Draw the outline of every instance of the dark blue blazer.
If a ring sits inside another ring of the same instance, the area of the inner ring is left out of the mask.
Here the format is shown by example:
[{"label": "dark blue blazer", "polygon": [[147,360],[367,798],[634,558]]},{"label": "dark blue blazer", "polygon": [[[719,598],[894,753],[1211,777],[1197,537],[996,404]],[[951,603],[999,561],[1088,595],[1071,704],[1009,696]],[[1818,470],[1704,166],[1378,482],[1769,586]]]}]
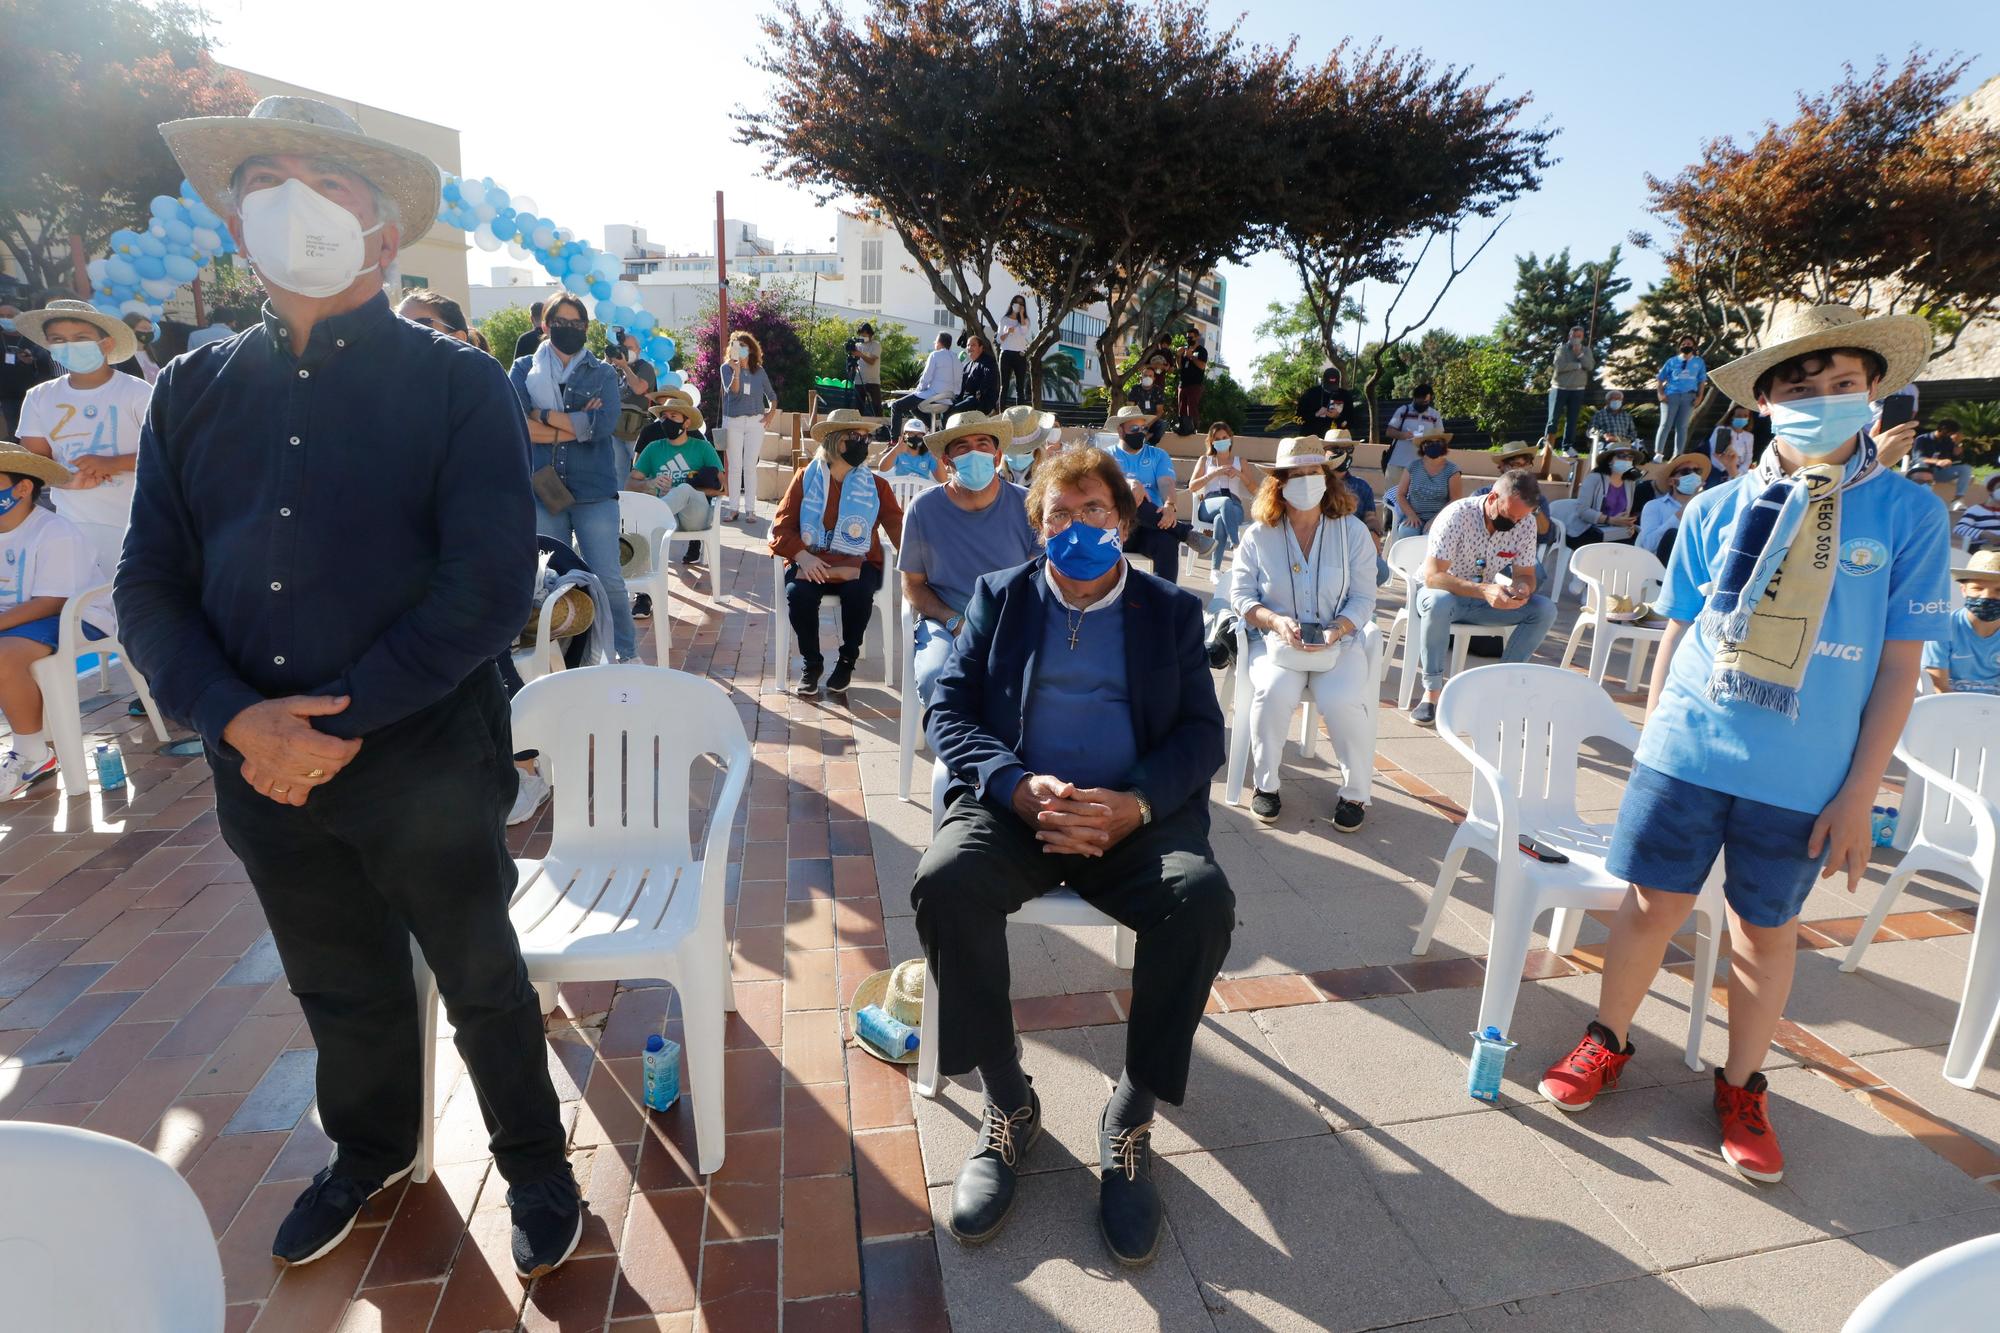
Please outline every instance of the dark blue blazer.
[{"label": "dark blue blazer", "polygon": [[[925,730],[934,751],[958,782],[970,783],[990,806],[1008,808],[1014,784],[1029,773],[1018,755],[1051,591],[1044,577],[1044,557],[1022,566],[988,574],[977,580],[955,650],[936,682]],[[1194,595],[1128,564],[1123,600],[1130,712],[1138,757],[1130,783],[1147,797],[1157,822],[1194,802],[1206,828],[1208,786],[1225,759],[1224,727],[1203,643],[1202,603]]]}]

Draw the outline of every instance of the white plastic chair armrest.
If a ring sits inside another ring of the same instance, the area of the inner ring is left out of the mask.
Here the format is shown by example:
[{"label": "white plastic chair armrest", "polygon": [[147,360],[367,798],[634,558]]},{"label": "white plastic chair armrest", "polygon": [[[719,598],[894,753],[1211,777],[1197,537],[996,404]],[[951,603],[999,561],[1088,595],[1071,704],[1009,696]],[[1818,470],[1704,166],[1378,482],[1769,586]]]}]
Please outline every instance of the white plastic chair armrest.
[{"label": "white plastic chair armrest", "polygon": [[[1450,726],[1440,710],[1436,728],[1438,734],[1467,760],[1472,769],[1475,781],[1484,783],[1494,801],[1498,838],[1494,854],[1497,862],[1503,859],[1505,849],[1516,841],[1520,822],[1516,798],[1508,789],[1499,770],[1481,755]],[[1468,808],[1476,808],[1476,801],[1471,801]]]},{"label": "white plastic chair armrest", "polygon": [[1895,753],[1904,760],[1910,771],[1941,791],[1966,810],[1974,832],[1975,844],[1971,859],[1974,866],[2000,866],[2000,861],[1996,861],[1996,849],[2000,849],[2000,810],[1993,801],[1959,780],[1947,775],[1922,759],[1906,751],[1899,741]]},{"label": "white plastic chair armrest", "polygon": [[68,654],[71,659],[94,650],[92,644],[84,639],[82,622],[85,609],[99,599],[108,599],[113,590],[113,583],[106,582],[67,599],[60,614],[57,653]]}]

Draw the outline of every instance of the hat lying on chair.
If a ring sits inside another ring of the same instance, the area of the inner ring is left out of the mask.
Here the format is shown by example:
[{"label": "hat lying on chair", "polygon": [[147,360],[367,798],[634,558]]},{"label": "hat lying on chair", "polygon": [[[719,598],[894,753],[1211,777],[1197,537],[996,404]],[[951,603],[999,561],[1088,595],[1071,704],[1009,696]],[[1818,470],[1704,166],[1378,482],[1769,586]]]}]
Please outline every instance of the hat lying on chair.
[{"label": "hat lying on chair", "polygon": [[857,987],[847,1009],[845,1020],[853,1045],[888,1063],[913,1064],[919,1059],[919,1050],[896,1053],[883,1052],[861,1037],[854,1019],[857,1012],[871,1005],[880,1005],[892,1018],[913,1028],[921,1028],[925,993],[925,962],[921,957],[902,962],[891,969],[877,972],[864,979]]}]

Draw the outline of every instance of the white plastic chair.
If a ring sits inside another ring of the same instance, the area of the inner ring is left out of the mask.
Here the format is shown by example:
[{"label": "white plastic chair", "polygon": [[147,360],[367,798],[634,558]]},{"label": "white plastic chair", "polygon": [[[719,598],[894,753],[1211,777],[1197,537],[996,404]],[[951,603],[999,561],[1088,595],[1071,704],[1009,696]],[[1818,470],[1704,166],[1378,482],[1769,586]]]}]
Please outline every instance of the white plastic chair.
[{"label": "white plastic chair", "polygon": [[0,1121],[0,1293],[0,1326],[38,1333],[220,1333],[225,1324],[225,1295],[219,1254],[201,1202],[177,1170],[141,1147],[98,1132],[51,1124]]},{"label": "white plastic chair", "polygon": [[[1568,539],[1567,522],[1581,505],[1576,499],[1553,500],[1550,504],[1551,531],[1555,538],[1555,545],[1548,557],[1550,569],[1546,595],[1558,603],[1571,591],[1570,565],[1574,554]],[[1582,591],[1580,583],[1575,590]]]},{"label": "white plastic chair", "polygon": [[1855,1310],[1842,1326],[1842,1333],[1985,1333],[1993,1327],[1995,1306],[2000,1304],[2000,1234],[1991,1234],[1944,1249],[1906,1267],[1876,1288]]},{"label": "white plastic chair", "polygon": [[[1468,852],[1476,851],[1496,862],[1492,925],[1477,1029],[1492,1025],[1508,1031],[1535,922],[1544,911],[1556,911],[1548,931],[1551,949],[1560,955],[1573,951],[1585,910],[1614,911],[1624,901],[1629,885],[1604,870],[1613,825],[1585,823],[1575,809],[1578,754],[1586,741],[1598,737],[1629,750],[1637,746],[1638,732],[1603,690],[1559,668],[1529,664],[1502,664],[1478,668],[1448,680],[1438,704],[1437,731],[1474,769],[1471,807],[1448,847],[1412,953],[1426,954]],[[1725,920],[1719,858],[1715,872],[1695,900],[1696,955],[1686,1060],[1690,1068],[1700,1069],[1699,1045]],[[1567,854],[1568,863],[1552,864],[1528,858],[1517,846],[1524,836]]]},{"label": "white plastic chair", "polygon": [[[1092,906],[1070,888],[1060,888],[1029,901],[1008,918],[1008,926],[1111,926],[1114,931],[1114,963],[1128,972],[1135,964],[1136,934]],[[936,983],[927,961],[916,1084],[917,1093],[932,1100],[938,1095],[937,1048],[937,1006],[930,998],[936,994]],[[941,760],[933,763],[933,834],[942,819],[949,774]]]},{"label": "white plastic chair", "polygon": [[550,596],[545,598],[538,616],[536,633],[533,642],[512,652],[512,660],[516,673],[524,684],[544,676],[563,670],[566,664],[561,644],[552,638],[553,617],[561,598]]},{"label": "white plastic chair", "polygon": [[906,511],[910,503],[919,495],[938,486],[939,482],[920,476],[900,475],[878,472],[877,475],[887,482],[899,506]]},{"label": "white plastic chair", "polygon": [[1650,627],[1608,620],[1610,595],[1646,604],[1663,588],[1667,570],[1655,554],[1625,543],[1600,542],[1576,550],[1570,568],[1586,588],[1584,603],[1569,637],[1559,666],[1568,669],[1585,632],[1591,632],[1589,678],[1601,687],[1617,644],[1624,642],[1628,645],[1627,690],[1641,689],[1652,647],[1664,639],[1665,626]]},{"label": "white plastic chair", "polygon": [[1974,1087],[2000,1028],[2000,929],[1983,906],[2000,878],[2000,697],[1955,693],[1917,698],[1894,752],[1923,784],[1921,797],[1906,796],[1902,818],[1919,820],[1914,842],[1882,889],[1842,963],[1841,971],[1855,971],[1874,935],[1909,879],[1920,873],[1943,875],[1969,885],[1981,895],[1960,1009],[1944,1064],[1944,1078],[1959,1087]]},{"label": "white plastic chair", "polygon": [[[883,582],[876,595],[871,627],[880,634],[883,651],[882,662],[882,682],[886,687],[895,681],[896,650],[895,635],[898,577],[894,548],[884,540]],[[773,557],[774,580],[771,635],[774,645],[778,689],[785,689],[790,679],[791,640],[784,575],[788,565],[783,558]]]},{"label": "white plastic chair", "polygon": [[910,800],[915,751],[926,742],[919,723],[922,703],[918,695],[914,665],[916,653],[914,647],[915,615],[907,599],[898,602],[898,632],[902,662],[899,718],[898,798],[904,801]]},{"label": "white plastic chair", "polygon": [[[88,795],[91,775],[82,729],[79,660],[94,654],[99,693],[109,690],[111,657],[116,654],[158,740],[165,744],[169,736],[146,681],[133,665],[115,633],[101,639],[87,639],[84,630],[84,611],[94,604],[109,609],[114,584],[110,580],[67,599],[59,616],[58,643],[53,653],[32,662],[29,670],[43,697],[44,725],[57,758],[62,786],[68,796]],[[82,527],[101,573],[114,574],[121,554],[122,531],[99,525]]]},{"label": "white plastic chair", "polygon": [[[1236,659],[1231,668],[1233,680],[1229,749],[1225,799],[1232,806],[1240,803],[1250,760],[1252,689],[1247,668],[1249,653],[1248,630],[1239,619],[1236,629]],[[1384,637],[1379,625],[1372,622],[1362,627],[1362,644],[1367,660],[1366,680],[1370,682],[1366,702],[1371,728],[1375,727],[1381,699],[1375,683],[1380,680]],[[1313,757],[1319,742],[1319,721],[1310,691],[1301,698],[1299,709],[1303,714],[1297,748],[1301,760]]]},{"label": "white plastic chair", "polygon": [[[553,834],[548,854],[539,859],[516,859],[520,880],[510,910],[530,978],[542,992],[560,982],[665,977],[680,999],[700,1172],[713,1174],[724,1161],[724,1012],[735,1009],[724,915],[729,844],[735,812],[747,787],[752,758],[749,740],[726,692],[706,678],[641,664],[621,664],[562,672],[530,684],[513,699],[513,736],[518,748],[538,750],[552,790]],[[415,963],[424,1039],[424,1116],[416,1180],[427,1180],[432,1156],[436,992],[434,979],[419,957]],[[707,815],[701,855],[694,853],[688,814],[691,767],[701,755],[719,760],[725,775]]]},{"label": "white plastic chair", "polygon": [[618,494],[621,533],[640,545],[645,555],[645,567],[633,569],[624,576],[628,586],[641,583],[652,600],[655,631],[655,665],[667,666],[672,586],[670,575],[672,541],[677,538],[675,516],[663,498],[640,492],[622,491]]},{"label": "white plastic chair", "polygon": [[[1404,603],[1391,623],[1390,640],[1400,640],[1403,652],[1403,669],[1399,700],[1405,710],[1413,707],[1421,686],[1420,635],[1414,621],[1414,605],[1424,588],[1423,569],[1427,557],[1428,537],[1416,535],[1397,539],[1390,549],[1389,562],[1393,572],[1402,575],[1405,594]],[[1450,635],[1451,653],[1449,674],[1454,676],[1465,670],[1472,638],[1497,635],[1505,644],[1515,628],[1510,625],[1453,624]],[[1379,671],[1386,677],[1389,650],[1383,650]]]}]

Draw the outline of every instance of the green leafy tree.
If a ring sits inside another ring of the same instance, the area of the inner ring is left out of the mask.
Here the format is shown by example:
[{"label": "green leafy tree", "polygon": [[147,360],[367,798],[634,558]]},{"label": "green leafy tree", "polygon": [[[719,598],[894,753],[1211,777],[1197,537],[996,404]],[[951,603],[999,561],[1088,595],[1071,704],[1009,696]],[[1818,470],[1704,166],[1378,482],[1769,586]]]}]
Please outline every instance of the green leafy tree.
[{"label": "green leafy tree", "polygon": [[1041,365],[1041,380],[1045,396],[1067,402],[1079,401],[1081,392],[1081,374],[1077,365],[1066,353],[1055,349],[1044,356]]},{"label": "green leafy tree", "polygon": [[248,263],[232,257],[222,257],[199,274],[205,314],[211,322],[220,321],[239,331],[260,320],[267,292]]},{"label": "green leafy tree", "polygon": [[1480,336],[1464,340],[1457,354],[1436,369],[1434,383],[1437,404],[1445,415],[1470,417],[1479,429],[1499,441],[1520,421],[1532,402],[1530,395],[1523,391],[1521,367],[1496,337]]},{"label": "green leafy tree", "polygon": [[156,130],[160,123],[184,117],[241,114],[254,103],[254,93],[240,75],[212,60],[202,10],[177,0],[152,5],[133,0],[0,0],[0,174],[0,238],[32,286],[68,289],[74,280],[71,237],[80,238],[87,255],[101,253],[110,234],[121,227],[144,226],[151,196],[178,193],[182,174]]},{"label": "green leafy tree", "polygon": [[1614,245],[1605,260],[1573,264],[1568,248],[1544,258],[1533,252],[1516,258],[1517,272],[1514,294],[1496,330],[1499,348],[1530,372],[1533,389],[1545,392],[1551,385],[1553,353],[1575,325],[1594,331],[1591,343],[1599,367],[1634,340],[1624,332],[1626,316],[1616,308],[1615,300],[1630,290],[1631,280],[1617,276],[1621,248]]},{"label": "green leafy tree", "polygon": [[[823,314],[809,326],[805,340],[810,354],[815,377],[844,380],[847,368],[845,346],[848,339],[859,337],[859,321]],[[902,323],[879,320],[867,321],[875,325],[881,348],[881,382],[886,385],[911,383],[920,372],[920,361],[916,354],[916,342]]]},{"label": "green leafy tree", "polygon": [[532,316],[528,308],[518,304],[510,305],[477,322],[480,331],[487,339],[491,353],[505,365],[511,364],[514,348],[518,340],[530,328]]},{"label": "green leafy tree", "polygon": [[[1640,297],[1628,318],[1632,331],[1624,346],[1614,353],[1602,382],[1629,388],[1649,384],[1661,365],[1676,352],[1681,334],[1693,334],[1700,353],[1710,367],[1719,366],[1751,350],[1743,327],[1713,295],[1705,299],[1670,274]],[[1762,324],[1765,312],[1762,305],[1750,304],[1744,308],[1754,327]]]},{"label": "green leafy tree", "polygon": [[1193,424],[1196,433],[1203,433],[1212,422],[1225,421],[1233,430],[1240,432],[1246,428],[1251,400],[1249,393],[1223,368],[1211,367],[1206,380],[1199,417]]},{"label": "green leafy tree", "polygon": [[1258,402],[1282,408],[1294,407],[1300,394],[1318,381],[1326,360],[1315,320],[1303,295],[1290,306],[1274,301],[1267,308],[1267,316],[1254,329],[1259,339],[1276,346],[1253,359],[1251,396]]}]

